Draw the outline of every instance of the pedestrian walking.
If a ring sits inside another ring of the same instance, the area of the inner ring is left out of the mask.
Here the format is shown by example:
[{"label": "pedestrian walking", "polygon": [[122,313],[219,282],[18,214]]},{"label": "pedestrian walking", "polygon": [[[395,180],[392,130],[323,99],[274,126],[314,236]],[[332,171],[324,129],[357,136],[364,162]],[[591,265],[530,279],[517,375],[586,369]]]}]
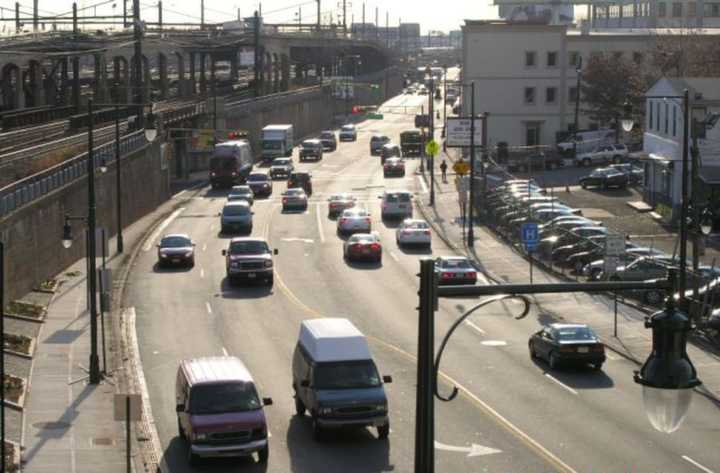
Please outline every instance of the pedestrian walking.
[{"label": "pedestrian walking", "polygon": [[443,183],[447,183],[447,167],[448,167],[444,159],[443,160],[440,165],[441,175],[442,173],[442,179]]}]

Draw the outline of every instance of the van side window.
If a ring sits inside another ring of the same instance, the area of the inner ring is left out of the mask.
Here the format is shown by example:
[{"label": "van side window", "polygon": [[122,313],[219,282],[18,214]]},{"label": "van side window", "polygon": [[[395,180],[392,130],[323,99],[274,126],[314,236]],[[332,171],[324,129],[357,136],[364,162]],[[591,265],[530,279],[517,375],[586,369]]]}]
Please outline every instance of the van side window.
[{"label": "van side window", "polygon": [[187,398],[187,394],[188,386],[181,368],[178,372],[176,382],[176,404],[186,404]]},{"label": "van side window", "polygon": [[312,362],[309,355],[305,349],[302,345],[298,344],[298,351],[300,355],[300,366],[298,366],[298,375],[300,380],[310,380],[311,368]]}]

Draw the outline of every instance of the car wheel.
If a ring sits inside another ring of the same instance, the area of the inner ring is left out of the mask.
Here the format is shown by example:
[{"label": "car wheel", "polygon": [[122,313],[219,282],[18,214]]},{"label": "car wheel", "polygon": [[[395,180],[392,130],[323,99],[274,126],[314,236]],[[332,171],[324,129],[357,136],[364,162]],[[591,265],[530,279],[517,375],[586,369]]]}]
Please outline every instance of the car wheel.
[{"label": "car wheel", "polygon": [[613,156],[612,161],[613,164],[619,164],[621,161],[621,156],[617,155],[615,156]]},{"label": "car wheel", "polygon": [[586,182],[582,181],[584,182],[581,182],[581,186],[583,189],[587,189],[587,185]]},{"label": "car wheel", "polygon": [[399,248],[402,247],[402,244],[399,238],[399,237],[396,236],[396,243]]},{"label": "car wheel", "polygon": [[583,159],[582,163],[584,167],[590,167],[592,165],[592,161],[588,158],[584,158],[586,159]]},{"label": "car wheel", "polygon": [[531,359],[535,359],[537,358],[537,354],[535,350],[534,346],[532,342],[529,342],[528,345],[530,355]]},{"label": "car wheel", "polygon": [[602,181],[601,186],[601,187],[603,190],[607,190],[608,189],[608,185],[606,181]]},{"label": "car wheel", "polygon": [[192,453],[192,449],[191,445],[188,445],[187,454],[187,459],[188,463],[192,466],[197,466],[199,463],[199,457],[196,455]]},{"label": "car wheel", "polygon": [[663,299],[663,296],[662,292],[655,290],[651,290],[646,292],[644,298],[646,303],[647,303],[651,305],[656,305],[661,303]]},{"label": "car wheel", "polygon": [[581,274],[584,267],[584,266],[583,262],[578,260],[574,264],[574,270],[576,274]]},{"label": "car wheel", "polygon": [[304,404],[297,394],[296,394],[294,399],[296,415],[301,416],[305,414],[306,408]]},{"label": "car wheel", "polygon": [[556,353],[554,351],[550,353],[550,354],[548,362],[551,369],[553,369],[553,370],[557,368],[559,364],[559,360]]},{"label": "car wheel", "polygon": [[589,278],[591,280],[599,280],[602,273],[602,269],[598,268],[593,268],[590,273]]},{"label": "car wheel", "polygon": [[384,425],[380,426],[377,427],[378,437],[378,439],[383,440],[387,439],[389,435],[390,427],[389,422]]},{"label": "car wheel", "polygon": [[259,463],[265,464],[268,462],[269,452],[269,446],[266,445],[265,447],[258,451],[258,459]]},{"label": "car wheel", "polygon": [[181,439],[185,440],[186,438],[186,436],[181,424],[180,419],[178,419],[178,434]]},{"label": "car wheel", "polygon": [[266,279],[266,285],[269,287],[273,287],[274,283],[274,276],[270,276],[270,277]]},{"label": "car wheel", "polygon": [[593,370],[598,371],[599,371],[602,369],[603,363],[594,363],[591,365]]},{"label": "car wheel", "polygon": [[322,440],[322,428],[319,423],[316,416],[313,416],[312,421],[313,438],[317,441]]},{"label": "car wheel", "polygon": [[220,233],[223,234],[227,233],[227,228],[225,226],[221,226]]}]

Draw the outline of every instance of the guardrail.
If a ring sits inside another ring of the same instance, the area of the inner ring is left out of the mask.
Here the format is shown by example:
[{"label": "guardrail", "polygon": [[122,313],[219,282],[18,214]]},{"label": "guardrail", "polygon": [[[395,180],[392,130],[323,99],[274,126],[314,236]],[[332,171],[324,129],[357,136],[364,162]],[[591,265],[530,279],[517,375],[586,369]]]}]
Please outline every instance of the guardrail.
[{"label": "guardrail", "polygon": [[[20,180],[10,185],[0,189],[0,219],[12,212],[17,210],[50,193],[87,175],[87,152],[64,162],[33,175]],[[120,144],[121,159],[125,157],[130,153],[140,150],[147,145],[143,130],[121,137]],[[94,148],[94,159],[96,168],[103,162],[110,163],[115,158],[115,140]]]}]

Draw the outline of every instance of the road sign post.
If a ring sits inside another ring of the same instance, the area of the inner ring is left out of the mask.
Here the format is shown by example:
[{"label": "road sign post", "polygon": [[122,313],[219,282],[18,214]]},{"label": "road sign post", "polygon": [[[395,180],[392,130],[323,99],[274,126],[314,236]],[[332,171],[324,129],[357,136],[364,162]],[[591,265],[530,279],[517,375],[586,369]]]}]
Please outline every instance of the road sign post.
[{"label": "road sign post", "polygon": [[131,454],[131,422],[136,422],[141,420],[142,416],[142,399],[140,394],[115,394],[114,399],[114,417],[115,421],[125,422],[126,426],[126,469],[127,473],[132,473]]},{"label": "road sign post", "polygon": [[456,161],[453,166],[453,171],[457,174],[461,176],[464,176],[468,174],[470,170],[470,164],[466,161],[463,159],[459,159],[461,160]]},{"label": "road sign post", "polygon": [[530,283],[533,284],[533,258],[532,253],[538,244],[539,238],[538,224],[533,222],[529,222],[522,225],[521,230],[521,238],[529,257],[529,269]]},{"label": "road sign post", "polygon": [[431,136],[425,147],[426,154],[430,156],[431,160],[430,169],[430,175],[431,179],[430,186],[430,205],[434,206],[435,199],[434,170],[434,157],[440,152],[440,147],[438,143]]}]

